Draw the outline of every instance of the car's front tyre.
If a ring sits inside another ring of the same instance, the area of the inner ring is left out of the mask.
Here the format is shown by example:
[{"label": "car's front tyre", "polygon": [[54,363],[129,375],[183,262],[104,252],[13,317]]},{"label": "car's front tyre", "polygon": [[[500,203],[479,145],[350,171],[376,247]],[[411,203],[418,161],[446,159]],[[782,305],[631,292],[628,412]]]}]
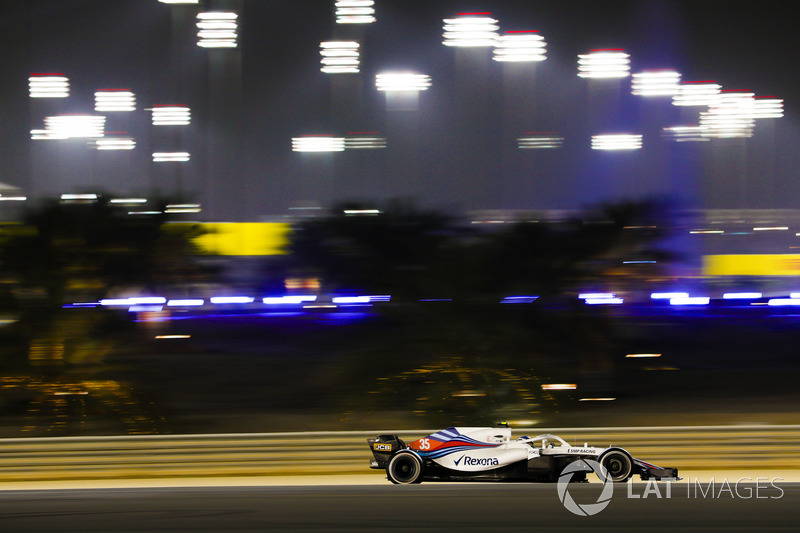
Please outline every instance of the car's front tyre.
[{"label": "car's front tyre", "polygon": [[414,453],[401,451],[394,455],[389,462],[387,469],[387,476],[390,481],[395,484],[413,484],[422,482],[423,468],[423,464],[420,458]]},{"label": "car's front tyre", "polygon": [[599,459],[600,464],[605,468],[608,474],[608,479],[614,482],[626,482],[633,476],[633,461],[630,455],[622,449],[613,449],[603,453]]}]

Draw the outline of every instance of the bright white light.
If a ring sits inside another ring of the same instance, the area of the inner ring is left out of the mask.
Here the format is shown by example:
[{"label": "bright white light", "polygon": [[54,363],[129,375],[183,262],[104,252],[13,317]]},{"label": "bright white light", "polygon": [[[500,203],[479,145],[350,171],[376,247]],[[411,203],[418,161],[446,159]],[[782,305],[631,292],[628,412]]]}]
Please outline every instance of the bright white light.
[{"label": "bright white light", "polygon": [[304,136],[300,137],[292,138],[292,151],[297,152],[340,152],[345,150],[345,140],[343,137],[323,136]]},{"label": "bright white light", "polygon": [[347,216],[375,216],[381,214],[381,211],[377,209],[347,209],[342,212]]},{"label": "bright white light", "polygon": [[299,304],[316,301],[317,297],[316,295],[286,295],[288,296],[274,297],[266,297],[262,298],[262,303],[270,305],[276,305]]},{"label": "bright white light", "polygon": [[679,297],[675,298],[670,298],[670,305],[680,306],[681,305],[708,305],[710,301],[710,297]]},{"label": "bright white light", "polygon": [[28,197],[22,196],[4,196],[0,194],[0,201],[26,201]]},{"label": "bright white light", "polygon": [[624,357],[629,358],[656,358],[661,357],[662,354],[652,353],[637,353],[633,354],[628,354]]},{"label": "bright white light", "polygon": [[577,384],[544,384],[540,387],[544,390],[573,390],[577,389]]},{"label": "bright white light", "polygon": [[32,138],[37,139],[60,139],[83,138],[94,138],[103,137],[106,117],[105,116],[74,114],[68,115],[58,115],[45,118],[45,130],[32,130]]},{"label": "bright white light", "polygon": [[376,75],[376,84],[377,90],[382,91],[402,92],[405,91],[420,91],[427,90],[431,85],[431,76],[412,72],[390,72]]},{"label": "bright white light", "polygon": [[578,295],[578,299],[610,299],[616,296],[614,293],[582,293]]},{"label": "bright white light", "polygon": [[209,299],[212,304],[246,304],[254,302],[254,298],[250,297],[242,296],[222,296],[218,297],[213,297]]},{"label": "bright white light", "polygon": [[698,126],[675,126],[673,127],[668,127],[663,129],[663,135],[669,139],[679,142],[691,142],[706,141],[710,140],[707,134],[708,131],[706,127]]},{"label": "bright white light", "polygon": [[681,77],[678,72],[666,70],[656,70],[652,71],[644,71],[640,73],[634,73],[632,76],[632,95],[649,97],[668,96],[674,96],[680,93],[680,81]]},{"label": "bright white light", "polygon": [[109,203],[113,204],[126,205],[132,205],[148,203],[146,198],[116,198],[114,199],[110,199]]},{"label": "bright white light", "polygon": [[788,231],[789,228],[786,226],[769,226],[767,227],[755,227],[754,226],[753,231]]},{"label": "bright white light", "polygon": [[189,107],[185,106],[155,106],[151,109],[152,115],[152,122],[153,126],[176,126],[189,125],[191,121],[191,112]]},{"label": "bright white light", "polygon": [[598,298],[596,299],[592,298],[588,298],[584,300],[585,304],[590,305],[619,305],[624,303],[624,300],[621,298]]},{"label": "bright white light", "polygon": [[800,298],[775,298],[768,300],[768,306],[800,306]]},{"label": "bright white light", "polygon": [[159,2],[167,4],[198,4],[200,0],[159,0]]},{"label": "bright white light", "polygon": [[359,43],[350,41],[330,41],[320,43],[321,65],[322,63],[321,72],[330,74],[339,73],[358,73],[360,64],[359,49]]},{"label": "bright white light", "polygon": [[168,307],[180,307],[187,306],[185,307],[196,306],[201,306],[205,303],[203,299],[174,299],[167,302]]},{"label": "bright white light", "polygon": [[134,93],[128,90],[100,90],[95,93],[95,111],[100,112],[128,112],[136,110],[136,101]]},{"label": "bright white light", "polygon": [[756,97],[754,107],[754,113],[753,117],[756,119],[773,118],[781,118],[784,116],[783,107],[783,101],[784,100],[770,97]]},{"label": "bright white light", "polygon": [[107,138],[97,139],[95,142],[95,146],[97,150],[107,151],[116,150],[131,150],[135,148],[136,143],[134,139],[123,137],[118,137],[116,138]]},{"label": "bright white light", "polygon": [[153,162],[188,162],[190,159],[190,154],[187,152],[155,152],[152,154]]},{"label": "bright white light", "polygon": [[565,138],[543,133],[541,134],[529,134],[524,137],[517,138],[517,147],[520,149],[547,149],[562,148],[564,139]]},{"label": "bright white light", "polygon": [[762,298],[762,293],[758,292],[742,292],[738,293],[723,293],[723,299],[728,300],[743,300],[758,299]]},{"label": "bright white light", "polygon": [[130,303],[134,305],[143,304],[141,305],[154,304],[162,304],[166,303],[166,298],[162,297],[151,296],[149,297],[135,297],[129,298]]},{"label": "bright white light", "polygon": [[335,7],[336,23],[343,24],[366,24],[375,22],[374,0],[336,0]]},{"label": "bright white light", "polygon": [[345,137],[345,149],[349,150],[352,149],[382,149],[387,147],[387,139],[382,137],[376,137],[364,135],[356,135],[354,136]]},{"label": "bright white light", "polygon": [[32,74],[29,78],[29,96],[32,98],[64,98],[69,96],[70,92],[69,79],[61,74]]},{"label": "bright white light", "polygon": [[493,59],[500,62],[537,62],[546,60],[546,43],[543,37],[535,32],[508,32],[504,35],[496,38]]},{"label": "bright white light", "polygon": [[235,48],[237,45],[238,31],[238,14],[231,12],[203,12],[197,14],[198,42],[198,46],[206,48]]},{"label": "bright white light", "polygon": [[474,14],[464,14],[454,19],[444,19],[444,25],[443,44],[447,46],[462,47],[490,47],[495,46],[497,36],[497,32],[499,28],[498,21],[487,16],[489,13],[478,13]]},{"label": "bright white light", "polygon": [[609,151],[624,150],[634,150],[642,148],[642,135],[634,134],[605,134],[601,135],[593,135],[591,141],[591,148],[595,150],[605,150]]},{"label": "bright white light", "polygon": [[663,299],[684,298],[688,298],[689,294],[685,292],[663,292],[661,293],[652,293],[650,297],[653,299]]},{"label": "bright white light", "polygon": [[630,55],[621,50],[595,50],[588,54],[582,54],[578,56],[578,76],[584,78],[623,78],[629,76],[630,68]]},{"label": "bright white light", "polygon": [[98,196],[95,194],[81,194],[65,193],[60,196],[60,200],[63,202],[68,202],[72,201],[79,202],[93,202],[98,200]]},{"label": "bright white light", "polygon": [[345,296],[341,297],[335,297],[331,299],[334,304],[363,304],[370,303],[370,296]]},{"label": "bright white light", "polygon": [[169,214],[192,213],[197,213],[201,212],[201,204],[170,204],[165,207],[164,213]]},{"label": "bright white light", "polygon": [[680,90],[673,98],[672,103],[676,106],[709,106],[714,104],[719,97],[721,90],[721,86],[712,81],[704,81],[702,82],[685,82],[680,85]]},{"label": "bright white light", "polygon": [[753,133],[755,110],[755,101],[753,93],[739,92],[721,92],[716,99],[710,106],[707,112],[700,113],[700,126],[706,128],[706,135],[713,138],[734,138],[751,137]]}]

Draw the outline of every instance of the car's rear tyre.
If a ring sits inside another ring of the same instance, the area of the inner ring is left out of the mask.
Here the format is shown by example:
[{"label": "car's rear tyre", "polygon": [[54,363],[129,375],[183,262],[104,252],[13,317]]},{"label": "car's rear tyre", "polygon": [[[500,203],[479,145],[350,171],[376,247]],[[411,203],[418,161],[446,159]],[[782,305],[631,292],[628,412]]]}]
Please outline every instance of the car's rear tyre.
[{"label": "car's rear tyre", "polygon": [[395,484],[409,484],[420,483],[422,479],[423,469],[423,464],[419,457],[415,454],[408,452],[399,452],[392,457],[387,467],[387,475],[389,480]]},{"label": "car's rear tyre", "polygon": [[623,450],[615,449],[604,453],[600,458],[599,462],[606,470],[608,474],[608,479],[614,482],[626,482],[633,476],[633,461],[630,455]]}]

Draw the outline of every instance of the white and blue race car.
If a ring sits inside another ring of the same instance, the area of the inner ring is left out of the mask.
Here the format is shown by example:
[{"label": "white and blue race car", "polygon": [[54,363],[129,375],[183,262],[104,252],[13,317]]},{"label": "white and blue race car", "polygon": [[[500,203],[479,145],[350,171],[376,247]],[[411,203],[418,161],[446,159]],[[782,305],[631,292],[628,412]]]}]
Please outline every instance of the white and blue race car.
[{"label": "white and blue race car", "polygon": [[[523,436],[512,441],[510,428],[502,427],[449,427],[407,444],[396,435],[381,435],[367,440],[374,457],[369,466],[374,469],[385,469],[388,479],[394,484],[411,484],[426,481],[464,481],[469,480],[492,481],[531,481],[556,482],[566,466],[578,460],[594,460],[605,468],[608,479],[616,482],[627,482],[633,475],[639,475],[641,479],[678,480],[678,468],[664,468],[634,458],[624,449],[617,447],[572,446],[557,435],[544,434],[533,437]],[[573,475],[573,481],[586,481],[586,471],[592,471],[588,468]]]}]

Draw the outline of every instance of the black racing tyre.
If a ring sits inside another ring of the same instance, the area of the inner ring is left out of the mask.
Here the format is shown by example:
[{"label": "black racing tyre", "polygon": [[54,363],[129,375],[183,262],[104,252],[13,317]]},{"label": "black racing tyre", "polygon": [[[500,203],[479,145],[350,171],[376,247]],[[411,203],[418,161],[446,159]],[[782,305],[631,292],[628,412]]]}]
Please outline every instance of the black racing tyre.
[{"label": "black racing tyre", "polygon": [[606,452],[600,456],[599,461],[607,471],[609,479],[614,482],[626,482],[633,476],[633,461],[630,455],[624,451],[619,449],[615,449]]},{"label": "black racing tyre", "polygon": [[395,484],[409,484],[420,483],[422,479],[423,469],[423,464],[419,457],[415,454],[408,452],[399,452],[392,457],[387,467],[387,475],[389,480]]}]

